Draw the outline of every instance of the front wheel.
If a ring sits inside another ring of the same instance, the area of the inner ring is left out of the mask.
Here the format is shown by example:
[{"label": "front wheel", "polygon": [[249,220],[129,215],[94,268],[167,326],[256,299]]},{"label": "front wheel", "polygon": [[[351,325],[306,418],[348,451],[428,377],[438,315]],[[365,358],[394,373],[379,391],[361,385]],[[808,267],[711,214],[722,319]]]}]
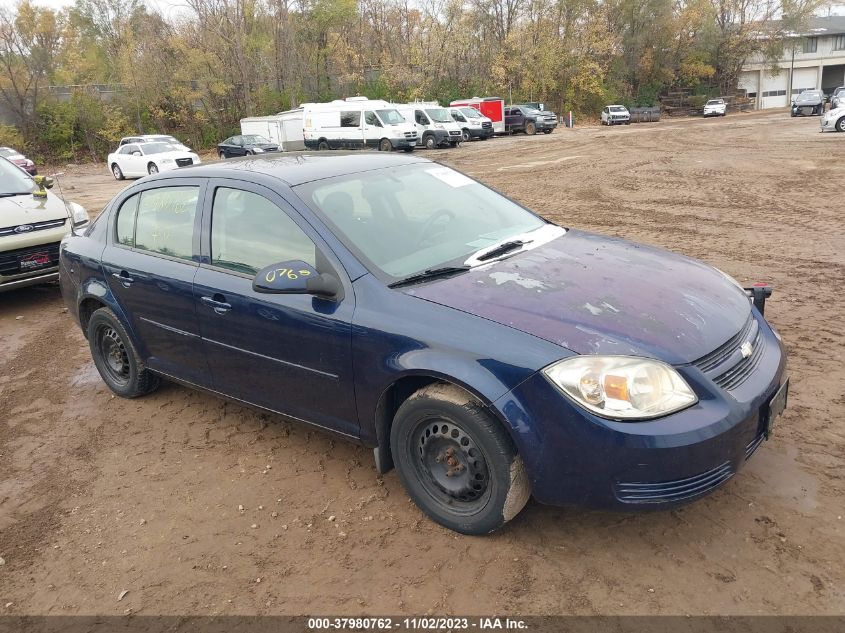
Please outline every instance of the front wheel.
[{"label": "front wheel", "polygon": [[424,138],[423,142],[426,149],[431,150],[436,149],[437,145],[436,138],[432,135],[428,135]]},{"label": "front wheel", "polygon": [[534,123],[532,122],[528,122],[525,127],[525,133],[528,135],[532,135],[536,134],[536,127]]},{"label": "front wheel", "polygon": [[378,149],[379,151],[388,152],[392,150],[393,148],[391,141],[385,138],[379,142]]},{"label": "front wheel", "polygon": [[127,398],[132,398],[146,394],[157,388],[159,384],[159,378],[153,374],[144,366],[127,333],[113,312],[108,308],[103,307],[93,312],[87,327],[87,336],[93,360],[97,369],[106,385],[117,395]]},{"label": "front wheel", "polygon": [[462,141],[467,142],[471,141],[471,135],[468,129],[463,129],[461,135]]},{"label": "front wheel", "polygon": [[219,158],[222,160],[226,159],[226,155],[225,152],[221,151],[220,153],[219,151]]},{"label": "front wheel", "polygon": [[477,535],[492,532],[517,515],[530,498],[530,486],[523,462],[501,424],[490,415],[482,404],[467,392],[453,385],[438,383],[420,389],[401,405],[395,416],[390,439],[392,455],[402,484],[419,508],[432,519],[445,527],[464,534]]},{"label": "front wheel", "polygon": [[547,134],[551,134],[552,132],[552,131],[550,128],[549,130],[545,130],[544,133]]},{"label": "front wheel", "polygon": [[837,132],[845,132],[845,116],[843,116],[838,119],[835,125],[835,128]]},{"label": "front wheel", "polygon": [[328,151],[330,148],[328,142],[324,140],[322,140],[318,143],[317,147],[317,151]]},{"label": "front wheel", "polygon": [[149,163],[148,166],[148,174],[153,175],[159,173],[159,169],[155,163]]}]

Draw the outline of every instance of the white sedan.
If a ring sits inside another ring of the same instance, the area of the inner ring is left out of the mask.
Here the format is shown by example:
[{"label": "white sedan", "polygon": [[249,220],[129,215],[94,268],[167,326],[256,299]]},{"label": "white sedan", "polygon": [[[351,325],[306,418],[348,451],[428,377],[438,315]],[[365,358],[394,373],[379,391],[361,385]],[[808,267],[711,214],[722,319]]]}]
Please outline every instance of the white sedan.
[{"label": "white sedan", "polygon": [[821,126],[821,131],[825,131],[834,130],[838,132],[845,132],[845,104],[839,107],[828,111],[822,115]]},{"label": "white sedan", "polygon": [[726,102],[722,99],[711,99],[706,102],[703,109],[703,117],[716,116],[726,116]]},{"label": "white sedan", "polygon": [[115,152],[108,155],[107,163],[112,174],[118,181],[128,177],[141,177],[147,175],[200,163],[199,156],[194,152],[182,150],[172,144],[160,142],[147,142],[123,145]]}]

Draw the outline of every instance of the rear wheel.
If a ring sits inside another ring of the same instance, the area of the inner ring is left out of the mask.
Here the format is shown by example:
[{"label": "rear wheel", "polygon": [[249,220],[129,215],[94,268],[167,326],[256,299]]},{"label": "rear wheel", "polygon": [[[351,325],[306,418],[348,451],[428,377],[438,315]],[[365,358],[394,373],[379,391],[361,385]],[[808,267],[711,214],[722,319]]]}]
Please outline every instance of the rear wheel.
[{"label": "rear wheel", "polygon": [[103,380],[114,393],[125,398],[133,398],[153,391],[159,384],[159,378],[146,369],[121,323],[110,309],[105,307],[97,310],[92,314],[87,327],[87,335],[93,360]]},{"label": "rear wheel", "polygon": [[438,383],[419,390],[401,405],[395,417],[391,433],[391,449],[400,479],[407,492],[422,511],[435,521],[448,528],[466,534],[486,534],[498,528],[515,516],[524,506],[530,496],[530,485],[521,457],[517,454],[507,433],[479,401],[465,391],[453,385]]},{"label": "rear wheel", "polygon": [[115,179],[119,181],[124,179],[124,176],[119,166],[116,163],[112,165],[111,170]]},{"label": "rear wheel", "polygon": [[159,173],[159,169],[155,163],[149,163],[148,166],[148,174],[152,175],[155,174]]},{"label": "rear wheel", "polygon": [[388,152],[392,150],[393,148],[392,144],[390,140],[385,138],[379,142],[378,149],[379,151]]}]

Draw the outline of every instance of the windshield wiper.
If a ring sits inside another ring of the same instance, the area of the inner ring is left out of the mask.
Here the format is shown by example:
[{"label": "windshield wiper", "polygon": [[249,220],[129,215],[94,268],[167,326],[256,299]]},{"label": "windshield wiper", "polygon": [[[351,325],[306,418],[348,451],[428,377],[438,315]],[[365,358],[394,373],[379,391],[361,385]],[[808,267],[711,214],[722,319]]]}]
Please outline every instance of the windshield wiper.
[{"label": "windshield wiper", "polygon": [[12,197],[24,195],[29,195],[33,192],[29,191],[31,192],[0,192],[0,197]]},{"label": "windshield wiper", "polygon": [[422,272],[414,274],[395,282],[389,284],[389,288],[395,288],[433,279],[455,275],[468,271],[471,267],[467,265],[462,266],[450,266],[428,269]]},{"label": "windshield wiper", "polygon": [[517,239],[505,242],[486,252],[476,258],[479,261],[484,261],[498,257],[518,249],[531,242],[531,240],[525,241]]}]

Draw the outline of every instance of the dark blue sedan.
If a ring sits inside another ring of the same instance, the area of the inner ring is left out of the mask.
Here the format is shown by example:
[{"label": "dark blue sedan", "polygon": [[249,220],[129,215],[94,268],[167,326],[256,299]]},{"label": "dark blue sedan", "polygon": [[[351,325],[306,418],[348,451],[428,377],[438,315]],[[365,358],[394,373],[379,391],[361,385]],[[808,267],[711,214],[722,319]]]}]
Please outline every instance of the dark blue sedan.
[{"label": "dark blue sedan", "polygon": [[84,233],[67,237],[61,247],[61,287],[66,303],[88,339],[95,364],[105,382],[118,395],[132,398],[153,391],[163,377],[331,431],[373,448],[379,472],[395,467],[408,493],[425,513],[444,526],[470,535],[491,532],[516,515],[532,494],[539,502],[613,508],[664,508],[704,495],[732,477],[757,448],[786,404],[785,354],[780,338],[736,281],[706,264],[658,249],[556,226],[456,170],[413,156],[374,154],[329,155],[305,153],[197,166],[145,178],[121,192]]}]

